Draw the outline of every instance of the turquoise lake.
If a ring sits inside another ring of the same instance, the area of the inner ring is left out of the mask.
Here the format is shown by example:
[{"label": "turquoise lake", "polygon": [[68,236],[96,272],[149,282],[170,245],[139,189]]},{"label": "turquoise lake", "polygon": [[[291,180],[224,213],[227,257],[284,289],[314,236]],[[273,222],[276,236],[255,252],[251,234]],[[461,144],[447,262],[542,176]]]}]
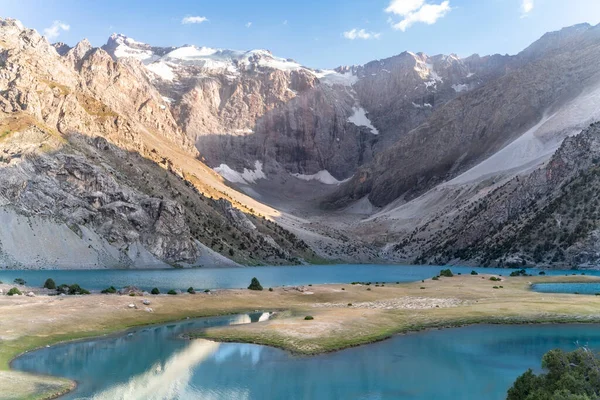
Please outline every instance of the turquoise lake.
[{"label": "turquoise lake", "polygon": [[532,289],[538,292],[547,293],[568,293],[573,294],[573,293],[593,295],[600,293],[600,283],[540,283],[532,286]]},{"label": "turquoise lake", "polygon": [[[212,268],[153,270],[0,270],[0,281],[10,283],[16,278],[24,278],[30,286],[42,286],[46,278],[52,278],[58,284],[71,284],[76,283],[89,290],[101,290],[110,286],[118,288],[131,285],[147,290],[157,287],[162,291],[173,289],[185,290],[191,286],[197,289],[246,288],[252,277],[257,277],[264,287],[335,283],[368,282],[411,282],[432,277],[438,274],[443,267],[435,266],[369,265],[312,265],[310,266],[279,266],[232,268]],[[509,275],[513,270],[506,269],[458,267],[450,267],[454,273],[469,274],[473,269],[480,273]],[[571,275],[574,271],[545,271],[549,275]],[[540,271],[536,269],[529,269],[528,273],[536,276]],[[586,274],[600,276],[600,271],[586,271]]]},{"label": "turquoise lake", "polygon": [[79,382],[76,391],[63,398],[124,399],[299,399],[374,399],[499,400],[505,398],[506,392],[516,377],[529,368],[539,371],[540,360],[544,353],[553,348],[571,350],[583,345],[600,351],[600,325],[565,325],[493,326],[483,325],[396,336],[386,341],[314,357],[297,357],[279,349],[249,344],[219,344],[203,340],[190,341],[177,338],[184,332],[204,327],[234,323],[251,322],[249,316],[231,316],[187,321],[180,323],[137,329],[118,336],[54,346],[26,354],[12,362],[13,369],[68,377]]}]

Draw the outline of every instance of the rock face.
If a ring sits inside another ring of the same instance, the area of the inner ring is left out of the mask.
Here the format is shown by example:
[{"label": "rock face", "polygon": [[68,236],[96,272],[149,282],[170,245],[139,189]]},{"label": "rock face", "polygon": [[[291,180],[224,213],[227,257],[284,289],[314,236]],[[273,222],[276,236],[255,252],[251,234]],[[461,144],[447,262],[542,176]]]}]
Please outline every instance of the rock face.
[{"label": "rock face", "polygon": [[492,59],[475,57],[463,61],[454,55],[429,57],[423,54],[404,53],[398,56],[356,67],[348,67],[325,71],[308,69],[291,60],[280,59],[263,50],[241,52],[186,46],[179,48],[155,48],[122,36],[112,36],[104,47],[115,59],[136,58],[143,61],[154,84],[168,102],[179,124],[190,138],[195,140],[202,159],[214,168],[224,164],[236,171],[253,168],[256,161],[260,161],[268,173],[313,175],[325,170],[339,181],[350,178],[359,167],[371,161],[377,153],[426,120],[433,111],[463,92],[477,87],[503,72],[502,68],[512,58],[499,56]]},{"label": "rock face", "polygon": [[600,186],[600,124],[594,124],[580,134],[567,139],[544,167],[537,169],[525,177],[516,177],[503,184],[492,193],[463,208],[457,209],[457,217],[453,221],[453,230],[443,232],[439,241],[426,244],[419,262],[446,262],[455,260],[476,262],[485,265],[503,266],[544,265],[563,267],[593,267],[600,263],[599,233],[600,207],[595,194]]},{"label": "rock face", "polygon": [[246,225],[231,219],[213,197],[228,203],[233,200],[210,170],[196,160],[198,154],[193,142],[179,127],[167,104],[152,84],[142,63],[129,59],[117,62],[102,49],[92,48],[86,39],[67,51],[65,46],[52,46],[35,31],[24,29],[18,21],[0,18],[0,219],[6,229],[0,229],[0,267],[43,268],[152,267],[199,265],[203,264],[236,265],[236,261],[244,263],[300,263],[302,258],[315,256],[303,242],[265,219],[252,215],[243,218],[253,221],[254,231],[246,232]]},{"label": "rock face", "polygon": [[219,265],[295,264],[328,258],[338,260],[436,263],[455,262],[494,265],[538,264],[568,266],[600,266],[600,247],[595,192],[600,186],[597,176],[598,125],[579,132],[600,118],[600,28],[581,24],[546,35],[516,56],[430,56],[408,52],[358,66],[316,71],[262,49],[244,52],[191,46],[157,48],[115,33],[100,50],[84,39],[72,48],[62,43],[51,45],[36,32],[11,19],[0,19],[0,227],[0,267],[55,268],[143,267]]},{"label": "rock face", "polygon": [[[448,102],[433,112],[426,122],[401,137],[393,144],[378,154],[373,162],[358,171],[354,178],[328,199],[328,205],[342,206],[366,196],[375,206],[384,206],[400,197],[411,199],[440,183],[453,178],[501,149],[538,123],[546,114],[551,115],[553,110],[578,95],[585,89],[596,85],[600,80],[600,27],[580,26],[541,39],[507,64],[512,67],[501,76]],[[557,43],[552,40],[552,36],[558,36],[562,39]],[[577,46],[572,46],[573,40],[577,40]]]}]

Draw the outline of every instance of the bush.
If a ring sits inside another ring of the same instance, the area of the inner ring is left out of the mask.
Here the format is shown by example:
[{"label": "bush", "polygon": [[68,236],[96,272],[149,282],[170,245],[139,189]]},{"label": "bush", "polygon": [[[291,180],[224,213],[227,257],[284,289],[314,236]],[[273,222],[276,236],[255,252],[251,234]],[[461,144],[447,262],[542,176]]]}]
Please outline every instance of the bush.
[{"label": "bush", "polygon": [[167,294],[170,295],[177,295],[177,292],[174,290],[172,289],[168,291]]},{"label": "bush", "polygon": [[54,290],[56,289],[56,285],[53,279],[49,278],[44,282],[43,288],[48,289]]},{"label": "bush", "polygon": [[90,293],[89,291],[83,288],[82,288],[77,284],[68,285],[66,284],[60,284],[56,289],[58,294],[75,295],[89,295]]},{"label": "bush", "polygon": [[205,288],[204,293],[210,293],[210,289],[206,289]]},{"label": "bush", "polygon": [[18,288],[14,287],[7,292],[8,297],[9,296],[18,295],[22,295],[21,291]]},{"label": "bush", "polygon": [[269,290],[268,288],[269,292],[273,292],[273,288],[269,288]]},{"label": "bush", "polygon": [[314,317],[312,316],[307,316],[303,319],[306,320],[314,320]]},{"label": "bush", "polygon": [[426,289],[426,287],[420,287],[421,291],[422,290]]},{"label": "bush", "polygon": [[544,276],[542,275],[546,275],[546,272],[545,271],[541,271],[540,270],[539,275]]},{"label": "bush", "polygon": [[510,276],[513,277],[523,276],[527,276],[527,273],[525,269],[521,269],[516,271],[511,272]]},{"label": "bush", "polygon": [[454,276],[451,270],[449,269],[443,269],[445,270],[441,270],[439,275],[445,277],[452,277]]},{"label": "bush", "polygon": [[152,289],[151,292],[152,295],[158,295],[160,294],[160,290],[159,289],[155,287],[155,288]]},{"label": "bush", "polygon": [[470,274],[474,276],[478,275],[478,272],[474,270],[472,270]]},{"label": "bush", "polygon": [[110,286],[110,287],[105,289],[100,292],[103,294],[114,294],[118,292],[114,286]]},{"label": "bush", "polygon": [[190,294],[196,294],[196,292],[193,287],[189,287],[191,288],[188,288],[187,292]]},{"label": "bush", "polygon": [[87,290],[82,288],[77,284],[73,284],[68,287],[68,294],[71,295],[86,295],[91,293]]},{"label": "bush", "polygon": [[546,373],[535,375],[531,369],[516,379],[512,387],[508,391],[507,400],[567,399],[579,400],[590,399],[597,399],[600,392],[600,357],[587,349],[579,349],[570,353],[557,349],[550,351],[543,356],[542,366]]},{"label": "bush", "polygon": [[24,279],[20,278],[16,278],[15,280],[14,278],[14,283],[20,285],[25,285],[26,283],[26,281]]},{"label": "bush", "polygon": [[432,279],[433,280],[437,280],[435,281],[439,280],[439,277],[438,276],[434,276]]},{"label": "bush", "polygon": [[354,305],[352,303],[348,303],[348,307],[352,307]]},{"label": "bush", "polygon": [[253,277],[251,283],[248,288],[250,290],[258,291],[262,291],[263,289],[263,288],[260,283],[256,277]]},{"label": "bush", "polygon": [[501,281],[501,278],[495,277],[493,276],[489,278],[490,281],[494,281],[497,282]]}]

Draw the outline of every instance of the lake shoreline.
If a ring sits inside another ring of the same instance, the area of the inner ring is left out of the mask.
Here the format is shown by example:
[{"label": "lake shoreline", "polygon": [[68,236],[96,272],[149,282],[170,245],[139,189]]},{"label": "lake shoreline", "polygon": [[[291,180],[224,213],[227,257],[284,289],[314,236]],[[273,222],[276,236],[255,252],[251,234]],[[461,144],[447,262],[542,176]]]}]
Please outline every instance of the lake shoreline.
[{"label": "lake shoreline", "polygon": [[[205,317],[213,317],[258,311],[288,310],[278,318],[251,326],[236,326],[224,328],[210,328],[200,335],[189,333],[189,337],[202,337],[213,341],[251,343],[280,348],[298,355],[316,355],[382,341],[397,335],[478,324],[539,324],[600,323],[600,314],[567,308],[549,309],[550,313],[529,314],[525,312],[493,317],[478,315],[479,301],[488,301],[491,293],[496,303],[514,300],[513,292],[523,296],[533,303],[550,299],[562,305],[564,298],[586,309],[590,306],[596,310],[600,304],[600,299],[571,295],[559,295],[531,292],[528,280],[539,282],[578,281],[599,281],[593,277],[533,277],[503,278],[502,282],[509,291],[490,290],[493,284],[487,276],[462,276],[422,282],[394,284],[377,287],[373,285],[319,285],[300,288],[275,288],[273,292],[252,292],[247,290],[225,289],[208,294],[149,297],[157,312],[148,313],[138,309],[129,311],[127,304],[132,302],[139,303],[140,297],[110,295],[70,296],[39,296],[35,298],[3,299],[9,301],[47,303],[62,306],[62,302],[79,308],[72,313],[77,317],[88,313],[90,307],[109,306],[98,322],[103,329],[73,331],[60,334],[41,330],[36,336],[17,338],[10,343],[22,342],[16,348],[0,350],[0,357],[7,361],[0,369],[4,374],[18,356],[46,346],[123,334],[129,330]],[[437,308],[429,304],[416,309],[407,308],[415,298],[439,303],[442,297],[464,297],[460,305]],[[347,334],[355,330],[357,315],[367,315],[364,323],[373,324],[361,335]],[[394,309],[375,308],[381,303],[391,302],[403,299]],[[318,334],[297,341],[305,332],[307,327]],[[265,332],[274,329],[284,336],[265,336]],[[358,307],[343,308],[340,304],[353,301]],[[315,314],[315,321],[303,321],[303,315]],[[406,323],[420,315],[430,319]],[[317,343],[318,347],[305,347],[306,341]],[[323,324],[334,324],[333,328],[322,329]],[[286,334],[290,340],[282,341]],[[422,291],[423,286],[432,291]]]}]

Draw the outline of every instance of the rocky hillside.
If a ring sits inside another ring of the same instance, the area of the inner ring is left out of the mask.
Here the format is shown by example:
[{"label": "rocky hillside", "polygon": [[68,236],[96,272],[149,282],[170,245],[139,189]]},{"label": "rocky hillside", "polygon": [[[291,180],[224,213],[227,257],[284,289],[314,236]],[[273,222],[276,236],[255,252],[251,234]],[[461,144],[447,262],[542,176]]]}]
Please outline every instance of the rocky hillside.
[{"label": "rocky hillside", "polygon": [[376,206],[384,206],[400,197],[410,200],[438,184],[451,179],[494,154],[536,125],[546,114],[550,114],[590,87],[596,86],[600,80],[600,26],[581,25],[545,36],[506,64],[500,70],[507,69],[500,76],[474,89],[464,93],[435,110],[425,122],[406,134],[399,137],[395,143],[379,153],[373,161],[357,172],[352,180],[344,185],[328,199],[328,204],[339,207],[344,206],[365,196]]},{"label": "rocky hillside", "polygon": [[342,67],[335,70],[313,70],[288,59],[279,58],[264,49],[244,52],[191,46],[170,49],[152,47],[121,35],[113,35],[104,47],[115,59],[135,58],[143,62],[153,83],[169,104],[180,126],[196,144],[204,160],[220,172],[226,167],[237,172],[256,171],[256,161],[260,162],[267,174],[299,174],[305,177],[327,172],[338,182],[351,177],[358,168],[371,160],[381,150],[415,127],[426,121],[433,111],[461,93],[477,87],[503,72],[503,66],[512,59],[508,57],[458,59],[455,55],[430,57],[424,54],[403,53],[391,58],[372,62],[364,66]]},{"label": "rocky hillside", "polygon": [[[600,264],[600,204],[596,195],[600,187],[600,123],[596,123],[578,135],[568,138],[545,166],[536,170],[526,177],[515,177],[476,201],[458,208],[452,223],[433,240],[424,241],[419,245],[421,254],[417,261],[440,263],[465,261],[487,265],[502,266],[543,265],[561,267],[592,267]],[[412,239],[408,238],[397,246],[394,251],[401,251],[411,246]],[[416,236],[420,235],[416,231],[411,234]]]},{"label": "rocky hillside", "polygon": [[189,137],[180,129],[164,100],[148,78],[146,69],[136,60],[114,61],[106,51],[92,47],[85,39],[70,50],[62,46],[53,47],[34,30],[25,29],[18,21],[0,18],[0,219],[4,228],[0,230],[0,267],[36,268],[145,267],[297,263],[313,260],[316,256],[303,241],[271,221],[269,208],[252,209],[255,203],[226,187],[213,172],[197,160],[198,153]]}]

